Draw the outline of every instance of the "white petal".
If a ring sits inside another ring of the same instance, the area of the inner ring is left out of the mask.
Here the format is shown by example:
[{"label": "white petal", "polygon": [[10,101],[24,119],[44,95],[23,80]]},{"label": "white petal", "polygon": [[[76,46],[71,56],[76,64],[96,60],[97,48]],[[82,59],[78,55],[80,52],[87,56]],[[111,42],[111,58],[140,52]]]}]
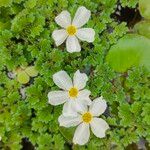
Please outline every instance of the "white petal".
[{"label": "white petal", "polygon": [[105,133],[108,128],[109,130],[109,126],[106,121],[100,118],[93,118],[92,122],[90,123],[92,132],[93,132],[95,136],[101,138],[105,137]]},{"label": "white petal", "polygon": [[77,115],[79,116],[73,116],[67,117],[63,115],[61,115],[61,117],[60,115],[58,119],[60,126],[67,127],[71,127],[76,126],[81,123],[82,119],[81,121],[81,116]]},{"label": "white petal", "polygon": [[103,97],[98,97],[100,98],[96,98],[92,103],[89,109],[89,110],[93,115],[94,116],[98,116],[105,112],[105,111],[107,107],[106,101],[101,98]]},{"label": "white petal", "polygon": [[74,75],[73,80],[73,82],[74,86],[78,88],[79,90],[84,88],[86,85],[87,80],[88,82],[88,78],[86,74],[85,73],[81,73],[79,72],[81,71],[77,70]]},{"label": "white petal", "polygon": [[78,29],[77,32],[76,36],[82,41],[93,42],[94,41],[95,33],[94,29],[90,28],[81,28],[83,29]]},{"label": "white petal", "polygon": [[83,113],[88,111],[88,107],[86,106],[89,104],[85,103],[82,103],[84,102],[79,99],[77,99],[73,101],[75,101],[75,111],[76,111],[81,114],[83,114]]},{"label": "white petal", "polygon": [[82,104],[87,105],[91,105],[91,101],[92,102],[90,98],[89,97],[91,93],[89,90],[85,89],[80,91],[79,92],[77,100],[78,98],[79,102],[80,100]]},{"label": "white petal", "polygon": [[66,31],[67,30],[61,29],[59,30],[57,30],[53,31],[52,36],[52,37],[55,41],[56,46],[58,46],[62,44],[66,39],[68,35]]},{"label": "white petal", "polygon": [[51,105],[57,105],[61,104],[65,102],[69,99],[68,94],[68,92],[62,91],[52,91],[48,93],[48,100]]},{"label": "white petal", "polygon": [[75,100],[70,100],[66,102],[63,107],[63,111],[62,112],[64,116],[77,116],[78,114],[76,110],[76,104]]},{"label": "white petal", "polygon": [[66,43],[67,51],[71,53],[76,52],[80,52],[81,51],[81,47],[77,38],[75,37],[77,36],[69,36],[67,39]]},{"label": "white petal", "polygon": [[87,143],[89,139],[90,135],[89,124],[88,124],[83,123],[79,125],[76,130],[73,138],[73,143],[76,144],[83,145]]},{"label": "white petal", "polygon": [[73,87],[72,81],[68,74],[64,71],[60,71],[56,73],[53,75],[53,80],[56,85],[60,88],[65,90],[69,90],[72,86]]},{"label": "white petal", "polygon": [[73,20],[72,24],[78,27],[78,28],[82,26],[87,23],[91,15],[91,12],[83,6],[79,7],[77,11]]},{"label": "white petal", "polygon": [[55,19],[56,23],[62,27],[65,28],[70,25],[71,25],[71,17],[69,12],[67,11],[62,11]]}]

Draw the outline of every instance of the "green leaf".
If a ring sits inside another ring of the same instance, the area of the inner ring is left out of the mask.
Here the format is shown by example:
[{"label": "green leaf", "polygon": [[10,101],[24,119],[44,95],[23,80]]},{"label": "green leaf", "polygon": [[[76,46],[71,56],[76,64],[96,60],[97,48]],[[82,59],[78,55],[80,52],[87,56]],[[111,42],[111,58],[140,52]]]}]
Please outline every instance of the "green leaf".
[{"label": "green leaf", "polygon": [[142,21],[138,23],[134,26],[135,31],[139,34],[144,36],[150,39],[150,21],[149,20],[146,20]]},{"label": "green leaf", "polygon": [[139,0],[139,9],[142,16],[146,19],[150,19],[150,1],[148,0]]},{"label": "green leaf", "polygon": [[32,8],[36,6],[36,2],[38,1],[35,0],[30,0],[26,1],[25,5],[26,7],[31,9]]},{"label": "green leaf", "polygon": [[74,133],[74,128],[69,128],[59,127],[59,129],[61,133],[64,137],[69,143],[72,143],[72,141]]},{"label": "green leaf", "polygon": [[5,6],[6,7],[11,5],[12,1],[13,0],[0,0],[0,7],[3,6]]},{"label": "green leaf", "polygon": [[55,134],[53,138],[54,142],[54,148],[52,149],[61,150],[64,148],[64,144],[65,142],[62,136],[60,135],[62,134]]},{"label": "green leaf", "polygon": [[120,0],[122,6],[124,7],[128,6],[129,7],[135,8],[138,2],[137,0]]},{"label": "green leaf", "polygon": [[38,71],[36,70],[34,66],[29,66],[31,67],[27,67],[25,70],[25,71],[29,76],[34,77],[38,75]]},{"label": "green leaf", "polygon": [[25,84],[29,82],[30,79],[28,75],[25,71],[22,71],[17,74],[17,78],[18,82],[22,83],[20,84]]},{"label": "green leaf", "polygon": [[45,133],[45,134],[39,136],[37,140],[38,140],[40,146],[42,147],[46,146],[50,146],[50,142],[48,141],[52,141],[52,136],[49,134]]},{"label": "green leaf", "polygon": [[143,109],[143,114],[142,112],[143,119],[149,126],[150,124],[150,104],[148,103],[146,104],[145,105]]},{"label": "green leaf", "polygon": [[124,127],[131,126],[132,126],[134,121],[133,116],[130,110],[130,105],[128,104],[122,104],[119,109],[119,115],[121,119],[121,125],[126,126]]},{"label": "green leaf", "polygon": [[129,34],[120,39],[116,45],[112,46],[106,58],[106,60],[112,68],[116,71],[120,72],[124,72],[131,68],[131,67],[136,66],[142,66],[140,65],[147,67],[150,71],[150,40],[142,36],[135,34]]}]

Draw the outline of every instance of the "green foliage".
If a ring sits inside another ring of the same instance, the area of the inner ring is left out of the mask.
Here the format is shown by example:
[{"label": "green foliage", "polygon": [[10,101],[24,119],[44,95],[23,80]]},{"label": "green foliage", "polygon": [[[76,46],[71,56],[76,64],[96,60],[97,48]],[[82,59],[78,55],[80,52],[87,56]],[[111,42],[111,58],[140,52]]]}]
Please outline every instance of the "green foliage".
[{"label": "green foliage", "polygon": [[150,27],[149,29],[150,25],[150,21],[149,20],[146,20],[142,21],[136,24],[134,28],[137,33],[146,37],[150,39]]},{"label": "green foliage", "polygon": [[139,0],[139,7],[141,15],[146,19],[150,19],[150,1],[148,0]]},{"label": "green foliage", "polygon": [[122,5],[123,7],[127,6],[130,7],[134,7],[132,8],[136,7],[137,3],[137,1],[135,0],[129,0],[131,1],[125,0],[121,0]]},{"label": "green foliage", "polygon": [[[149,144],[150,140],[150,103],[150,74],[147,68],[138,67],[132,68],[125,73],[121,74],[116,72],[105,62],[107,53],[112,45],[116,44],[121,37],[125,35],[128,30],[125,22],[118,23],[111,17],[115,11],[118,1],[116,0],[54,0],[0,0],[0,135],[3,139],[0,143],[0,149],[20,150],[22,147],[22,140],[25,141],[25,139],[31,142],[35,149],[42,150],[65,150],[69,149],[80,150],[95,150],[99,149],[108,150],[112,148],[118,150],[122,150],[133,142],[136,143],[143,137]],[[60,128],[57,120],[59,115],[61,114],[62,106],[54,107],[48,104],[48,100],[47,96],[48,92],[57,88],[53,83],[52,76],[55,72],[62,70],[62,69],[67,71],[69,74],[73,74],[77,69],[87,73],[89,79],[87,87],[92,93],[91,98],[93,99],[101,95],[105,98],[108,104],[108,111],[103,116],[110,125],[110,129],[107,133],[106,138],[101,139],[91,136],[90,142],[85,146],[72,145],[72,138],[74,129],[69,129]],[[82,5],[91,10],[92,16],[86,27],[92,27],[96,32],[95,42],[91,44],[84,42],[82,44],[82,49],[81,53],[75,53],[71,54],[66,52],[65,46],[56,47],[51,36],[52,32],[57,26],[54,20],[55,16],[63,10],[69,10],[73,16],[77,8]],[[12,72],[21,66],[33,66],[34,64],[39,74],[31,68],[27,71],[30,77],[31,77],[27,84],[23,84],[14,77],[10,77],[8,73]],[[120,0],[122,7],[135,7],[139,0]],[[146,59],[142,60],[150,60],[148,54]],[[138,42],[136,41],[136,47],[138,49]],[[23,88],[26,93],[21,93]]]},{"label": "green foliage", "polygon": [[126,69],[129,69],[134,66],[144,66],[150,69],[150,65],[149,67],[150,61],[149,57],[150,53],[150,40],[142,36],[140,36],[136,34],[128,34],[118,41],[117,44],[112,47],[111,48],[107,56],[107,61],[113,69],[120,72],[124,72],[128,70]]},{"label": "green foliage", "polygon": [[12,4],[12,0],[1,0],[0,3],[0,7],[4,6],[5,7],[10,6]]}]

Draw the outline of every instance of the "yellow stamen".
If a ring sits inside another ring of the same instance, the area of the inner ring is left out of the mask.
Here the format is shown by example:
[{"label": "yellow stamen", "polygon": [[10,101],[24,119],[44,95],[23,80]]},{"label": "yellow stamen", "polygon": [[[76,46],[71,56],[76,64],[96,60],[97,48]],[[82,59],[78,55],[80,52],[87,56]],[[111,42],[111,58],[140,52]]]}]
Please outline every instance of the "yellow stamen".
[{"label": "yellow stamen", "polygon": [[82,115],[83,122],[88,123],[90,123],[93,117],[91,113],[89,112],[87,112]]},{"label": "yellow stamen", "polygon": [[77,28],[73,25],[71,25],[66,28],[68,29],[66,29],[69,35],[75,35],[77,31]]},{"label": "yellow stamen", "polygon": [[72,87],[69,91],[69,96],[73,98],[76,98],[78,95],[78,89],[74,87]]}]

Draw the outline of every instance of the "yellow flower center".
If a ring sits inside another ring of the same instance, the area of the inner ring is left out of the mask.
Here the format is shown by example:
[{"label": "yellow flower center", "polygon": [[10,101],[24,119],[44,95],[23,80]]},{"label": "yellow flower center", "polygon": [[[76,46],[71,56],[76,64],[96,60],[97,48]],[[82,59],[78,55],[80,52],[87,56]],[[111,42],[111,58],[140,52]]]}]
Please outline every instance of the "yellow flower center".
[{"label": "yellow flower center", "polygon": [[69,96],[73,98],[76,98],[78,95],[78,89],[74,87],[72,87],[69,91]]},{"label": "yellow flower center", "polygon": [[77,28],[73,25],[71,25],[66,28],[68,29],[66,29],[69,35],[75,35],[77,31]]},{"label": "yellow flower center", "polygon": [[82,115],[83,122],[88,123],[90,123],[93,117],[91,113],[89,112],[87,112]]}]

